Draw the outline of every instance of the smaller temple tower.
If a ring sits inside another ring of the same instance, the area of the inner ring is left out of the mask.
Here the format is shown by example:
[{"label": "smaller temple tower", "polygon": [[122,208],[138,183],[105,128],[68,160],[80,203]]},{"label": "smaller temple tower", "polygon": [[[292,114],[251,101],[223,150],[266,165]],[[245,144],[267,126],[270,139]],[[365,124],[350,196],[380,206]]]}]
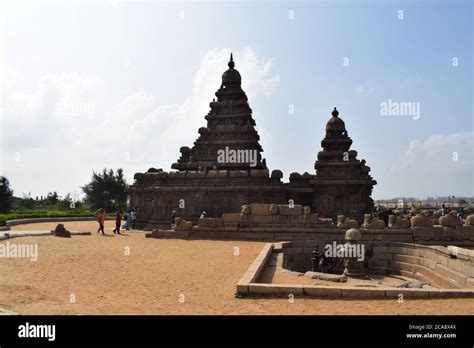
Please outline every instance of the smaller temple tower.
[{"label": "smaller temple tower", "polygon": [[326,124],[326,134],[321,143],[322,149],[318,154],[315,163],[316,174],[311,181],[314,191],[314,196],[313,207],[323,215],[332,216],[336,214],[342,214],[360,219],[361,213],[370,212],[373,208],[373,201],[370,196],[372,192],[373,187],[376,183],[369,174],[370,168],[365,165],[365,160],[360,161],[356,157],[358,152],[350,149],[353,140],[348,136],[344,121],[339,116],[338,111],[335,106],[331,117]]}]

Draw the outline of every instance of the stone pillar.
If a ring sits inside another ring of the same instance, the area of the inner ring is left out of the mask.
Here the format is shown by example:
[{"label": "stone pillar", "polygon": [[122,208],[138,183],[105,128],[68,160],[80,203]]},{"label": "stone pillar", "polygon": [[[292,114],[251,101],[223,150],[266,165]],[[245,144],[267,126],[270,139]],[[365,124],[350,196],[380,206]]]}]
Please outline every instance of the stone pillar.
[{"label": "stone pillar", "polygon": [[[364,259],[360,259],[361,255],[356,251],[360,251],[365,245],[358,243],[361,238],[361,234],[359,230],[354,228],[352,228],[346,231],[345,236],[346,243],[344,246],[344,266],[345,266],[343,274],[349,277],[353,277],[362,278],[367,276],[365,272],[364,265]],[[363,255],[365,256],[365,252]]]}]

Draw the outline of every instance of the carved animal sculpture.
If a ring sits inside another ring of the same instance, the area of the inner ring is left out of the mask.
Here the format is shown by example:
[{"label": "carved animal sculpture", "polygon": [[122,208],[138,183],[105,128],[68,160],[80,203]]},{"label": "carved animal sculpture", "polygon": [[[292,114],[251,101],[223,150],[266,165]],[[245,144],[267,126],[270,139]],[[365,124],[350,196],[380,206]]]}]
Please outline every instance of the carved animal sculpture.
[{"label": "carved animal sculpture", "polygon": [[465,220],[465,225],[468,226],[474,226],[474,214],[470,214],[472,215],[467,216]]},{"label": "carved animal sculpture", "polygon": [[175,220],[175,225],[173,229],[175,231],[189,231],[192,229],[193,225],[191,221],[187,221],[181,218],[177,217]]},{"label": "carved animal sculpture", "polygon": [[449,214],[442,216],[439,219],[439,224],[444,227],[450,227],[455,228],[462,225],[462,221],[457,217],[453,215]]},{"label": "carved animal sculpture", "polygon": [[343,215],[338,215],[337,218],[337,227],[343,229],[349,229],[354,228],[354,229],[358,228],[358,224],[357,220],[348,218]]},{"label": "carved animal sculpture", "polygon": [[274,204],[271,204],[269,208],[270,215],[278,215],[279,211],[278,205]]},{"label": "carved animal sculpture", "polygon": [[389,218],[389,222],[388,226],[389,228],[398,229],[405,229],[410,227],[410,221],[407,219],[402,219],[395,215],[390,215]]},{"label": "carved animal sculpture", "polygon": [[385,224],[384,221],[374,218],[369,214],[364,214],[364,222],[362,226],[363,228],[370,229],[383,229],[385,228]]},{"label": "carved animal sculpture", "polygon": [[411,217],[410,222],[412,227],[433,227],[433,224],[431,218],[428,217],[419,213],[415,216]]},{"label": "carved animal sculpture", "polygon": [[241,206],[241,210],[240,214],[243,215],[249,215],[250,213],[250,206],[248,205],[243,205]]},{"label": "carved animal sculpture", "polygon": [[438,210],[434,212],[432,217],[435,219],[439,219],[442,215],[442,214],[441,210]]}]

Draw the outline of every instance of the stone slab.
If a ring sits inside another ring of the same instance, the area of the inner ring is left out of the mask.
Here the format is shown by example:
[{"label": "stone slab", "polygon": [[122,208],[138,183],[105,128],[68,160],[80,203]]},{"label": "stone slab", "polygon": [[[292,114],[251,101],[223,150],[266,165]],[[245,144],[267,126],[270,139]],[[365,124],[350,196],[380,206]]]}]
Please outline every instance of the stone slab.
[{"label": "stone slab", "polygon": [[256,294],[266,294],[283,295],[287,295],[291,294],[296,295],[304,295],[303,285],[297,285],[275,284],[251,283],[249,286],[249,293]]}]

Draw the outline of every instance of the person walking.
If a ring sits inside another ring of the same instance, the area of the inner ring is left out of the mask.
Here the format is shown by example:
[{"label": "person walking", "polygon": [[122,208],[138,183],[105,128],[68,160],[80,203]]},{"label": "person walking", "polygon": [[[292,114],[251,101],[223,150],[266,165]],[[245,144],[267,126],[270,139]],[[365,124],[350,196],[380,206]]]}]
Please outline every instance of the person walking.
[{"label": "person walking", "polygon": [[105,211],[102,207],[98,212],[97,220],[99,223],[99,228],[97,232],[100,234],[100,230],[104,236],[105,234],[104,228],[106,213],[105,215]]},{"label": "person walking", "polygon": [[135,229],[136,219],[136,213],[132,208],[131,213],[132,227],[133,231]]},{"label": "person walking", "polygon": [[121,211],[119,211],[116,213],[115,220],[115,229],[113,230],[114,234],[121,234],[120,231],[122,215],[121,216]]}]

